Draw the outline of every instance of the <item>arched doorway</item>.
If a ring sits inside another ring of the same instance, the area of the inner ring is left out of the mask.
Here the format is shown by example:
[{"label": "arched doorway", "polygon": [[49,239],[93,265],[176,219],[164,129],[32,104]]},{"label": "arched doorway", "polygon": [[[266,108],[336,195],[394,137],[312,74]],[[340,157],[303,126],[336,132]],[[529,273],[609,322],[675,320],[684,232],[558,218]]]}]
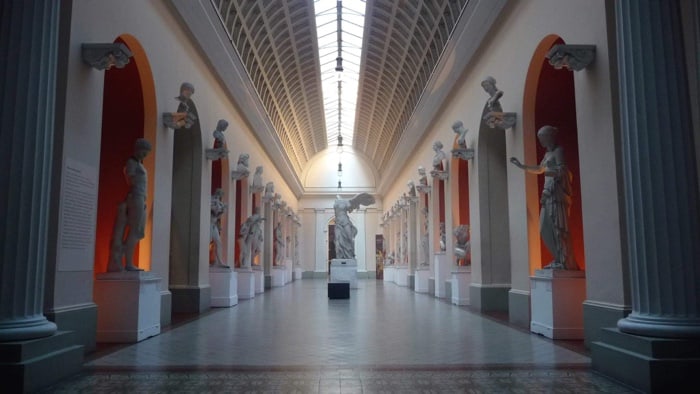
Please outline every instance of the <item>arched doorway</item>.
[{"label": "arched doorway", "polygon": [[135,37],[125,34],[118,37],[114,42],[126,45],[133,55],[128,64],[123,68],[112,68],[105,71],[103,100],[97,220],[95,250],[95,274],[106,272],[110,253],[110,244],[118,206],[125,198],[129,190],[124,173],[126,160],[134,154],[134,142],[139,138],[145,138],[151,143],[152,151],[142,162],[148,174],[147,197],[147,218],[144,238],[139,242],[134,253],[134,265],[145,270],[151,270],[151,255],[152,221],[155,169],[157,116],[154,84],[150,64],[143,48]]},{"label": "arched doorway", "polygon": [[[558,35],[548,35],[540,43],[534,53],[529,67],[524,92],[523,107],[523,117],[524,163],[531,165],[540,163],[545,152],[538,142],[536,134],[541,126],[550,125],[558,128],[557,143],[563,148],[567,165],[573,176],[572,188],[573,196],[569,217],[569,227],[574,258],[580,269],[585,269],[583,239],[578,147],[578,134],[576,118],[576,108],[574,82],[572,71],[558,70],[551,66],[545,56],[554,45],[565,43]],[[526,176],[526,194],[530,272],[533,273],[554,259],[541,240],[539,228],[540,196],[544,182],[544,176]]]}]

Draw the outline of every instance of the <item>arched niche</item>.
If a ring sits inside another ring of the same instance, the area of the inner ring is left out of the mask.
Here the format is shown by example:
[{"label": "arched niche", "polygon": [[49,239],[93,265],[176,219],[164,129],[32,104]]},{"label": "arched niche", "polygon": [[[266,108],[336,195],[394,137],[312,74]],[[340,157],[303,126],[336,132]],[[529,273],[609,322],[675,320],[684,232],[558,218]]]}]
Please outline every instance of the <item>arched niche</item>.
[{"label": "arched niche", "polygon": [[[558,35],[548,35],[538,45],[532,57],[526,79],[523,102],[523,121],[524,163],[530,165],[539,164],[545,152],[538,142],[536,134],[541,126],[550,125],[558,128],[557,142],[564,150],[566,163],[573,176],[572,188],[573,196],[569,217],[569,227],[574,258],[580,269],[585,269],[582,221],[581,197],[575,93],[573,72],[565,70],[558,70],[551,66],[545,56],[554,45],[566,43]],[[539,233],[540,197],[544,182],[544,176],[526,175],[526,199],[530,273],[548,264],[554,259],[542,241]]]},{"label": "arched niche", "polygon": [[118,205],[125,199],[129,189],[124,172],[126,160],[133,155],[134,143],[138,138],[145,138],[152,144],[152,150],[142,163],[148,173],[147,198],[147,215],[145,236],[137,245],[134,256],[134,264],[143,270],[151,270],[152,219],[155,171],[157,114],[155,88],[150,64],[143,48],[136,38],[128,34],[122,34],[113,42],[125,44],[133,54],[125,68],[112,68],[105,71],[103,99],[97,220],[95,250],[95,274],[106,272],[110,253],[110,244]]},{"label": "arched niche", "polygon": [[[452,212],[453,228],[463,224],[471,227],[469,205],[470,194],[469,191],[469,161],[453,157],[450,164],[451,172],[450,176],[452,199]],[[458,261],[458,265],[467,265],[471,264],[471,252],[466,257]],[[453,143],[453,149],[457,149],[460,147],[457,141],[457,136]]]},{"label": "arched niche", "polygon": [[[230,168],[228,156],[212,161],[211,178],[211,187],[210,194],[213,195],[219,189],[223,190],[224,194],[223,198],[223,202],[227,204],[230,200],[231,183],[230,180]],[[228,261],[228,246],[229,242],[235,242],[235,234],[229,241],[228,225],[230,210],[227,206],[227,211],[220,217],[219,221],[220,237],[222,246],[221,257],[225,265]],[[215,247],[213,242],[209,243],[209,260],[210,264],[215,261]],[[212,146],[213,149],[221,148],[228,149],[226,142],[224,141],[223,146],[219,146],[217,141],[215,140]]]}]

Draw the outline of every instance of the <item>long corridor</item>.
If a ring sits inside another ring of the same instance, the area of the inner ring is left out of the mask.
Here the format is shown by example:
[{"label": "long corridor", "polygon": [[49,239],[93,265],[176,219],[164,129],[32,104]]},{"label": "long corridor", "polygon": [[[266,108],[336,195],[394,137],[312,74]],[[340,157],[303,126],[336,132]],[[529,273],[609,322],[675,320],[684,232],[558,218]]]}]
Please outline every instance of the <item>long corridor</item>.
[{"label": "long corridor", "polygon": [[621,393],[634,392],[590,371],[590,359],[580,351],[571,350],[543,337],[537,336],[439,299],[382,281],[361,280],[357,290],[352,290],[350,300],[328,300],[325,280],[301,280],[279,288],[274,288],[230,308],[215,309],[189,322],[176,324],[159,335],[136,344],[103,348],[87,361],[82,373],[49,388],[47,392],[257,392],[335,393],[414,392],[527,393]]}]

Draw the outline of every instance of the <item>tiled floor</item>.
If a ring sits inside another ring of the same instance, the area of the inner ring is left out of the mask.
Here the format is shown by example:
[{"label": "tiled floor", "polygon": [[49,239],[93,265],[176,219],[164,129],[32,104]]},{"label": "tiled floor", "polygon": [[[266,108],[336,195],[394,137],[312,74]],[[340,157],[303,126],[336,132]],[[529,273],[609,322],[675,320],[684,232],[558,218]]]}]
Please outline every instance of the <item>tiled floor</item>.
[{"label": "tiled floor", "polygon": [[303,280],[270,290],[234,307],[213,310],[192,321],[177,325],[157,336],[133,345],[103,348],[87,362],[83,373],[49,388],[47,392],[248,392],[349,393],[439,393],[627,393],[632,391],[590,371],[590,360],[585,354],[560,346],[554,341],[523,331],[424,294],[417,294],[407,288],[372,280],[360,280],[360,289],[352,290],[350,300],[328,300],[324,280]]}]

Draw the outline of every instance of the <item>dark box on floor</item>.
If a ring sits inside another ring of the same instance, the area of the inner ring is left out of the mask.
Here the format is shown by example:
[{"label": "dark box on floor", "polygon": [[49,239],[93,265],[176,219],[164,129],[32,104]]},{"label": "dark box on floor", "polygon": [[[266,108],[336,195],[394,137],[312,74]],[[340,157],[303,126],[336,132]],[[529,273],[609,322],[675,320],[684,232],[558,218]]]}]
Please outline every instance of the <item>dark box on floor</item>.
[{"label": "dark box on floor", "polygon": [[348,299],[350,294],[350,283],[328,283],[328,299]]}]

